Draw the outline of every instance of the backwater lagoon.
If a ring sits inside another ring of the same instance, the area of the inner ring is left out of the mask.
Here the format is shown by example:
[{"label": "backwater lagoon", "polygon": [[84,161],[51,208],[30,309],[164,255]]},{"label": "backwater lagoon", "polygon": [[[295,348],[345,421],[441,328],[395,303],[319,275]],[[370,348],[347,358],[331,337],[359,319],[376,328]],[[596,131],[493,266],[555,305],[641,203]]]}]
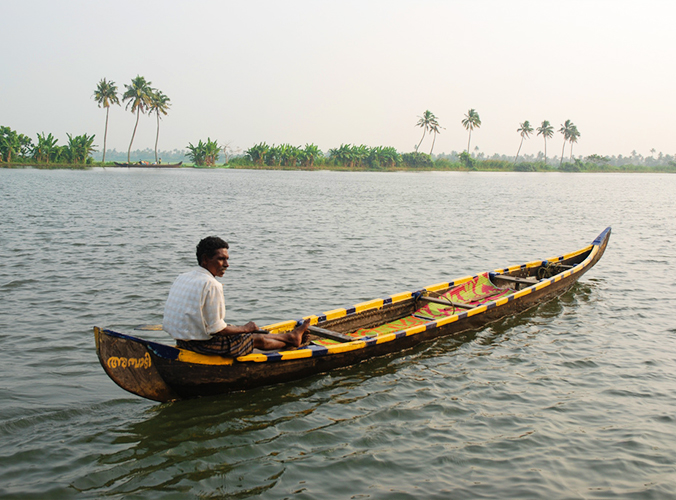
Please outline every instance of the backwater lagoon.
[{"label": "backwater lagoon", "polygon": [[[539,499],[599,498],[668,499],[676,492],[676,235],[676,176],[669,174],[607,174],[451,172],[397,173],[175,169],[28,170],[0,168],[0,349],[0,498],[150,498]],[[172,344],[164,332],[135,332],[136,325],[160,323],[167,294],[175,277],[195,265],[195,244],[206,235],[219,235],[230,243],[230,267],[223,278],[228,322],[265,324],[309,315],[501,267],[555,256],[587,246],[607,226],[614,228],[605,256],[571,290],[551,302],[461,336],[443,338],[400,353],[291,383],[214,397],[160,404],[124,392],[106,376],[96,356],[92,327],[99,326]]]}]

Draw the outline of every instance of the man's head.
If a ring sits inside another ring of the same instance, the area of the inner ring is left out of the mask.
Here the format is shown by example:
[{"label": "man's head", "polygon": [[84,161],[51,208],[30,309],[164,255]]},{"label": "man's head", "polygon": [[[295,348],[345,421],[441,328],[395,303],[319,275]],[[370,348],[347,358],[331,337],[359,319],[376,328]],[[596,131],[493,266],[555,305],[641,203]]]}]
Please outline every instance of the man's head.
[{"label": "man's head", "polygon": [[196,247],[196,254],[199,265],[208,270],[215,276],[222,276],[228,267],[229,252],[228,252],[229,246],[227,242],[216,236],[211,236],[201,240]]}]

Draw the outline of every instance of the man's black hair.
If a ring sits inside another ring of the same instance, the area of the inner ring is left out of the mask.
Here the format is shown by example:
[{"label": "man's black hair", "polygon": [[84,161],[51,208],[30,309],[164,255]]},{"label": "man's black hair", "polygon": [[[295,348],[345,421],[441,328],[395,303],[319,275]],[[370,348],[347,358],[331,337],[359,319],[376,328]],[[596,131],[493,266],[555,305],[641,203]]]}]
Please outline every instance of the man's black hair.
[{"label": "man's black hair", "polygon": [[229,244],[218,236],[210,236],[201,240],[196,247],[196,253],[198,264],[202,264],[204,258],[210,258],[214,256],[217,250],[222,248],[229,249]]}]

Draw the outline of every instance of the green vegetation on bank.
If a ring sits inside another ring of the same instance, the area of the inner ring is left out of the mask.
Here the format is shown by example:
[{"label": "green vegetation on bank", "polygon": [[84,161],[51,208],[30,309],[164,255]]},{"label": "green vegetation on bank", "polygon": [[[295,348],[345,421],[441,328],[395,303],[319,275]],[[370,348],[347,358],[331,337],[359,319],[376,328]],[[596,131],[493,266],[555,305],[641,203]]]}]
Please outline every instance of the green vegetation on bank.
[{"label": "green vegetation on bank", "polygon": [[[605,157],[596,154],[585,157],[574,158],[573,147],[580,136],[577,126],[567,119],[558,131],[564,136],[561,157],[547,158],[547,143],[554,135],[554,127],[546,119],[534,130],[527,119],[519,124],[520,143],[514,157],[496,154],[488,157],[476,146],[471,150],[472,131],[480,129],[482,123],[477,111],[471,108],[459,122],[468,133],[467,149],[460,153],[433,155],[436,137],[444,129],[434,113],[426,109],[414,126],[422,128],[422,136],[412,152],[402,154],[393,147],[343,144],[324,153],[312,142],[302,147],[287,143],[278,145],[261,142],[252,146],[243,153],[208,137],[205,142],[200,138],[195,145],[190,141],[185,149],[158,152],[160,117],[166,115],[170,106],[170,99],[143,77],[137,74],[120,97],[115,82],[104,78],[99,81],[93,96],[99,106],[106,109],[103,148],[101,162],[95,161],[94,135],[67,135],[68,143],[61,146],[52,134],[38,133],[35,141],[9,127],[0,126],[0,167],[33,166],[40,168],[87,168],[93,166],[115,166],[106,160],[106,156],[115,161],[124,162],[123,154],[115,150],[107,151],[108,114],[111,106],[126,103],[126,108],[137,116],[126,156],[126,162],[132,163],[132,148],[141,114],[155,114],[157,125],[154,151],[149,149],[134,151],[134,161],[151,162],[154,152],[154,163],[180,163],[206,168],[307,169],[324,169],[366,171],[489,171],[548,172],[552,171],[573,172],[676,172],[676,156],[659,154],[655,159],[653,148],[651,157],[644,157],[633,151],[631,156]],[[544,154],[532,155],[521,155],[522,146],[534,131],[544,139]],[[419,150],[427,135],[432,136],[429,155]],[[566,142],[570,144],[569,161],[564,158]],[[218,164],[223,153],[223,164]]]},{"label": "green vegetation on bank", "polygon": [[[434,171],[543,172],[676,172],[676,160],[664,165],[611,165],[608,158],[597,155],[592,155],[583,159],[576,159],[572,162],[565,162],[561,165],[547,164],[543,161],[524,161],[516,163],[511,159],[479,159],[471,156],[466,152],[454,155],[453,159],[442,156],[434,158],[425,153],[416,152],[400,154],[392,147],[378,147],[372,148],[362,145],[358,146],[342,144],[339,148],[329,150],[328,155],[318,153],[310,164],[304,148],[293,148],[288,145],[272,146],[260,143],[247,150],[245,155],[232,159],[227,166],[231,168],[263,169],[326,170],[361,171]],[[284,152],[290,150],[295,151],[277,156],[274,152]]]},{"label": "green vegetation on bank", "polygon": [[13,130],[9,127],[0,126],[0,164],[16,165],[29,164],[38,166],[43,165],[76,165],[80,166],[93,164],[92,153],[95,149],[94,140],[95,136],[85,134],[77,136],[67,134],[68,140],[67,144],[59,146],[52,134],[37,134],[37,139],[34,143],[30,138]]}]

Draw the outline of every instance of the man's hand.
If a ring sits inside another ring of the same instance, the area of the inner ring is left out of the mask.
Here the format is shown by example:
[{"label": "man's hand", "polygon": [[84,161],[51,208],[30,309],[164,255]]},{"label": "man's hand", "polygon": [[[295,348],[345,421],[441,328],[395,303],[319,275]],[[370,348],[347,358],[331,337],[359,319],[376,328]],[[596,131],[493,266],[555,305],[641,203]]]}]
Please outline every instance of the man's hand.
[{"label": "man's hand", "polygon": [[253,321],[250,321],[241,328],[243,328],[245,333],[253,333],[260,329],[258,327]]}]

